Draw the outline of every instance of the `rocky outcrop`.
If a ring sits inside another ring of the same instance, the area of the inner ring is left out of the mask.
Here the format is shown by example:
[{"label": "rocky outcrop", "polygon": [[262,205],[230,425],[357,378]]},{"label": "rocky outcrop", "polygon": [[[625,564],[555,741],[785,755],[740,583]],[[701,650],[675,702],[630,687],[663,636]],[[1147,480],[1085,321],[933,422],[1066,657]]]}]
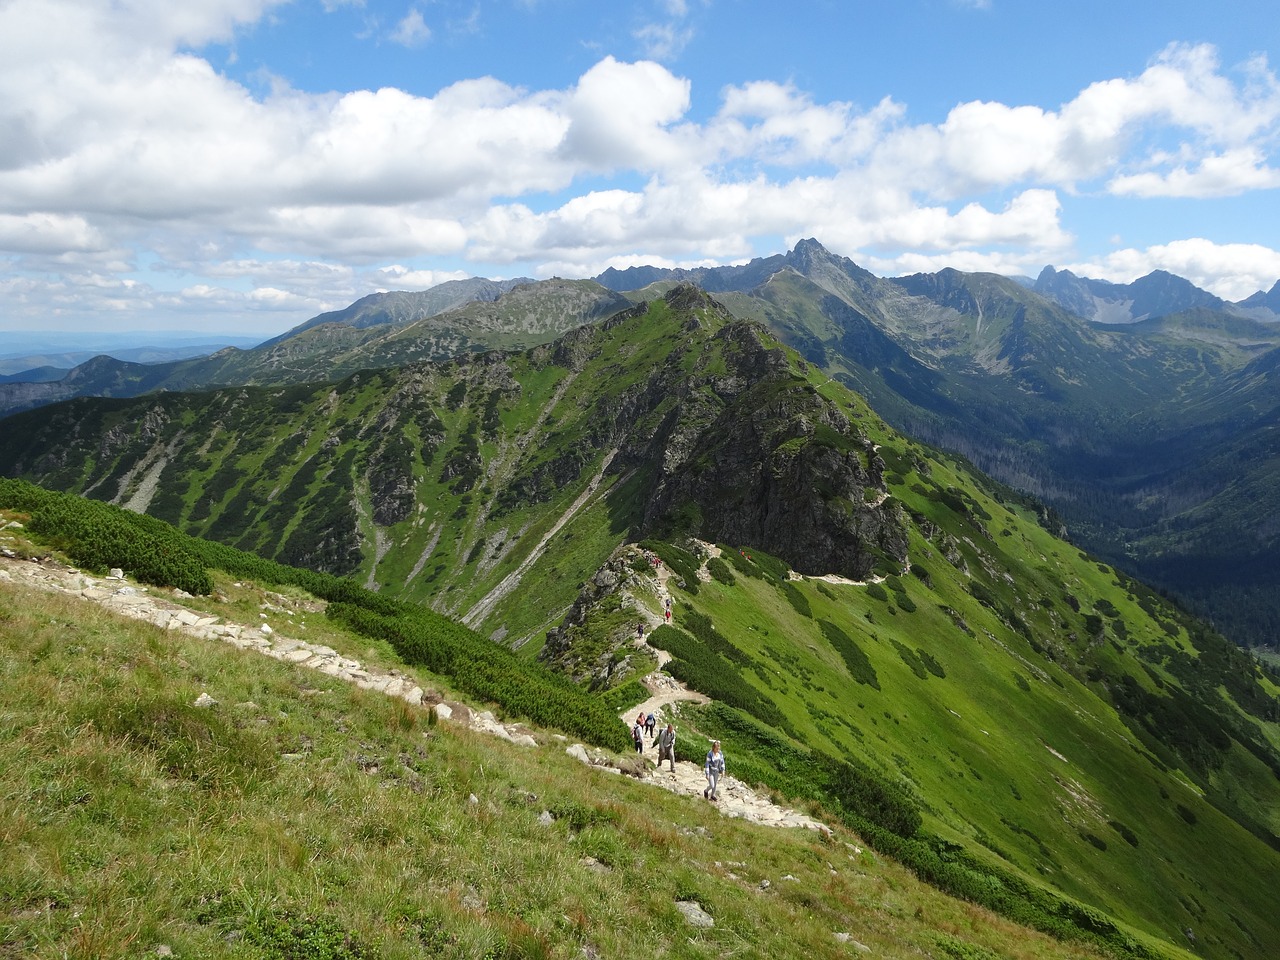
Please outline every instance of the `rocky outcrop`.
[{"label": "rocky outcrop", "polygon": [[[708,354],[718,361],[677,377],[655,375],[634,403],[633,415],[667,406],[667,413],[652,434],[631,437],[622,457],[632,468],[649,469],[655,476],[643,508],[642,535],[686,534],[710,541],[753,546],[779,556],[800,573],[865,579],[881,557],[898,566],[905,562],[907,539],[904,520],[897,504],[885,496],[884,467],[872,443],[835,404],[822,396],[802,375],[796,361],[754,324],[728,321],[713,337]],[[668,295],[668,302],[691,314],[689,324],[697,324],[699,311],[723,311],[705,292],[680,287]]]},{"label": "rocky outcrop", "polygon": [[585,624],[590,613],[607,598],[623,590],[637,578],[631,564],[641,552],[633,546],[628,545],[621,548],[588,579],[560,625],[547,631],[545,644],[539,655],[540,661],[551,665],[577,682],[606,686],[614,669],[618,665],[615,654],[633,637],[629,626],[624,634],[611,639],[597,655],[583,655],[580,646],[574,642],[578,630]]}]

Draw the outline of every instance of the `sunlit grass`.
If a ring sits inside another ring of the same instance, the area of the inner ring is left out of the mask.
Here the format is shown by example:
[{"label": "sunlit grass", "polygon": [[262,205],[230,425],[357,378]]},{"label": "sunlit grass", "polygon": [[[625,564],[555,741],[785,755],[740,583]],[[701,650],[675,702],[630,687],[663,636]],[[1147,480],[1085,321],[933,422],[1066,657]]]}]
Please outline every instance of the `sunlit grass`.
[{"label": "sunlit grass", "polygon": [[[1091,957],[945,897],[859,847],[857,838],[839,831],[829,842],[809,832],[768,829],[722,818],[711,808],[624,778],[584,768],[555,748],[523,749],[427,720],[402,704],[260,656],[122,620],[74,599],[32,593],[0,586],[0,794],[0,956],[137,957],[167,945],[176,956],[456,957],[709,956],[848,956],[851,949],[834,935],[845,932],[881,956],[936,955],[939,933],[1008,958]],[[677,899],[694,899],[716,919],[711,929],[691,928],[674,905]],[[190,706],[201,692],[218,701],[209,709]]]}]

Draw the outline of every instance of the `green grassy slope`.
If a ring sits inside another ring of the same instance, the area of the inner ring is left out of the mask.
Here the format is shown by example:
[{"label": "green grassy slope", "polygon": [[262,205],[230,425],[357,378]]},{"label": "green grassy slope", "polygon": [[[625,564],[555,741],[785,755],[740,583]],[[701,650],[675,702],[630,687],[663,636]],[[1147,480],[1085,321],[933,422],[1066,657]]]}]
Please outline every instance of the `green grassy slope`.
[{"label": "green grassy slope", "polygon": [[[1133,324],[1090,324],[1004,278],[949,270],[891,281],[819,285],[823,274],[779,273],[756,290],[731,296],[732,309],[767,323],[804,356],[867,397],[881,414],[905,432],[966,456],[985,471],[1052,504],[1080,542],[1126,569],[1179,595],[1241,644],[1270,643],[1280,618],[1277,602],[1274,462],[1275,359],[1276,327],[1200,308]],[[859,276],[854,265],[826,253],[814,259],[827,271]],[[885,291],[896,284],[902,292],[898,302]]]},{"label": "green grassy slope", "polygon": [[[48,595],[0,583],[0,957],[58,956],[86,960],[148,956],[332,960],[380,957],[528,958],[737,956],[745,958],[878,956],[946,960],[1089,960],[1103,954],[1055,941],[931,889],[839,828],[833,837],[759,827],[721,817],[712,806],[585,767],[548,735],[540,748],[526,748],[433,722],[426,712],[298,666],[115,617],[74,597]],[[323,639],[345,655],[394,662],[387,648],[331,627]],[[256,588],[214,575],[236,608],[254,616]],[[695,901],[715,919],[712,928],[691,927],[676,902]],[[423,685],[450,695],[448,679],[403,667]],[[193,706],[202,693],[216,703]]]},{"label": "green grassy slope", "polygon": [[[620,314],[604,325],[581,328],[550,347],[358,374],[334,385],[233,389],[204,394],[165,394],[125,401],[78,401],[11,418],[0,441],[0,460],[9,474],[148,512],[191,532],[275,559],[349,576],[389,594],[423,600],[515,643],[537,640],[575,598],[579,585],[642,518],[636,513],[668,454],[672,431],[703,429],[748,384],[761,378],[785,391],[797,382],[776,344],[757,344],[758,332],[720,337],[732,318],[699,296],[686,304],[675,294]],[[506,589],[516,579],[537,595]]]},{"label": "green grassy slope", "polygon": [[[1233,647],[1141,586],[1048,534],[1016,500],[998,501],[966,469],[886,431],[872,419],[866,426],[880,440],[890,489],[912,518],[910,568],[868,585],[806,580],[781,583],[742,559],[736,544],[724,547],[738,567],[732,586],[713,578],[678,596],[676,622],[709,618],[716,636],[737,654],[713,658],[713,670],[676,672],[712,694],[733,674],[761,699],[740,698],[744,714],[768,721],[768,735],[738,712],[715,708],[684,713],[705,735],[722,737],[738,766],[788,790],[800,789],[806,776],[820,780],[821,757],[806,764],[807,751],[858,761],[913,798],[938,849],[953,849],[1036,879],[1160,938],[1210,956],[1265,956],[1280,932],[1264,878],[1280,867],[1280,686]],[[578,630],[584,644],[617,627],[604,615]]]}]

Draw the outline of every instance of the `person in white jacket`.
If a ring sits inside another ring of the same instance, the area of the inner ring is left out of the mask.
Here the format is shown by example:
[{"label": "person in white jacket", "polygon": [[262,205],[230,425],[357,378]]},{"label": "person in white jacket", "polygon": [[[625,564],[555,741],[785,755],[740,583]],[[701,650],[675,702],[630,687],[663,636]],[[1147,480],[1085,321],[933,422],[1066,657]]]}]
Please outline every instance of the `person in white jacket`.
[{"label": "person in white jacket", "polygon": [[721,749],[720,741],[716,740],[712,744],[711,750],[707,753],[704,767],[704,771],[709,785],[704,791],[704,797],[713,801],[718,799],[717,792],[719,779],[725,772],[725,759]]}]

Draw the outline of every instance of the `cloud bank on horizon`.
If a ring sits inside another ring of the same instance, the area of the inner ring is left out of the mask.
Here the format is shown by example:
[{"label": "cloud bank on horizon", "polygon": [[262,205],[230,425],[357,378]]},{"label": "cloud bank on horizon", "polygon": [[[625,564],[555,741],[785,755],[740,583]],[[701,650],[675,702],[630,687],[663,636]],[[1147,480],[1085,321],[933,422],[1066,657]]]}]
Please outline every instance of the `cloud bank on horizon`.
[{"label": "cloud bank on horizon", "polygon": [[[956,268],[1031,275],[1047,264],[1122,283],[1161,267],[1228,299],[1239,300],[1280,279],[1280,241],[1273,238],[1280,184],[1280,84],[1263,48],[1235,54],[1235,39],[1160,38],[1125,70],[1081,80],[1077,63],[1056,82],[1071,88],[1054,102],[1027,103],[1052,96],[1054,47],[1037,54],[1046,76],[984,74],[974,60],[940,63],[938,51],[1000,41],[1032,26],[1004,13],[1000,0],[917,0],[895,14],[822,3],[823,18],[780,24],[776,8],[749,0],[659,0],[635,5],[632,14],[601,14],[590,0],[295,0],[9,0],[0,7],[0,330],[174,328],[269,335],[378,289],[419,289],[464,276],[591,276],[610,266],[722,264],[778,252],[809,235],[882,276]],[[888,39],[924,11],[939,32],[895,51]],[[1151,12],[1180,6],[1140,2]]]}]

